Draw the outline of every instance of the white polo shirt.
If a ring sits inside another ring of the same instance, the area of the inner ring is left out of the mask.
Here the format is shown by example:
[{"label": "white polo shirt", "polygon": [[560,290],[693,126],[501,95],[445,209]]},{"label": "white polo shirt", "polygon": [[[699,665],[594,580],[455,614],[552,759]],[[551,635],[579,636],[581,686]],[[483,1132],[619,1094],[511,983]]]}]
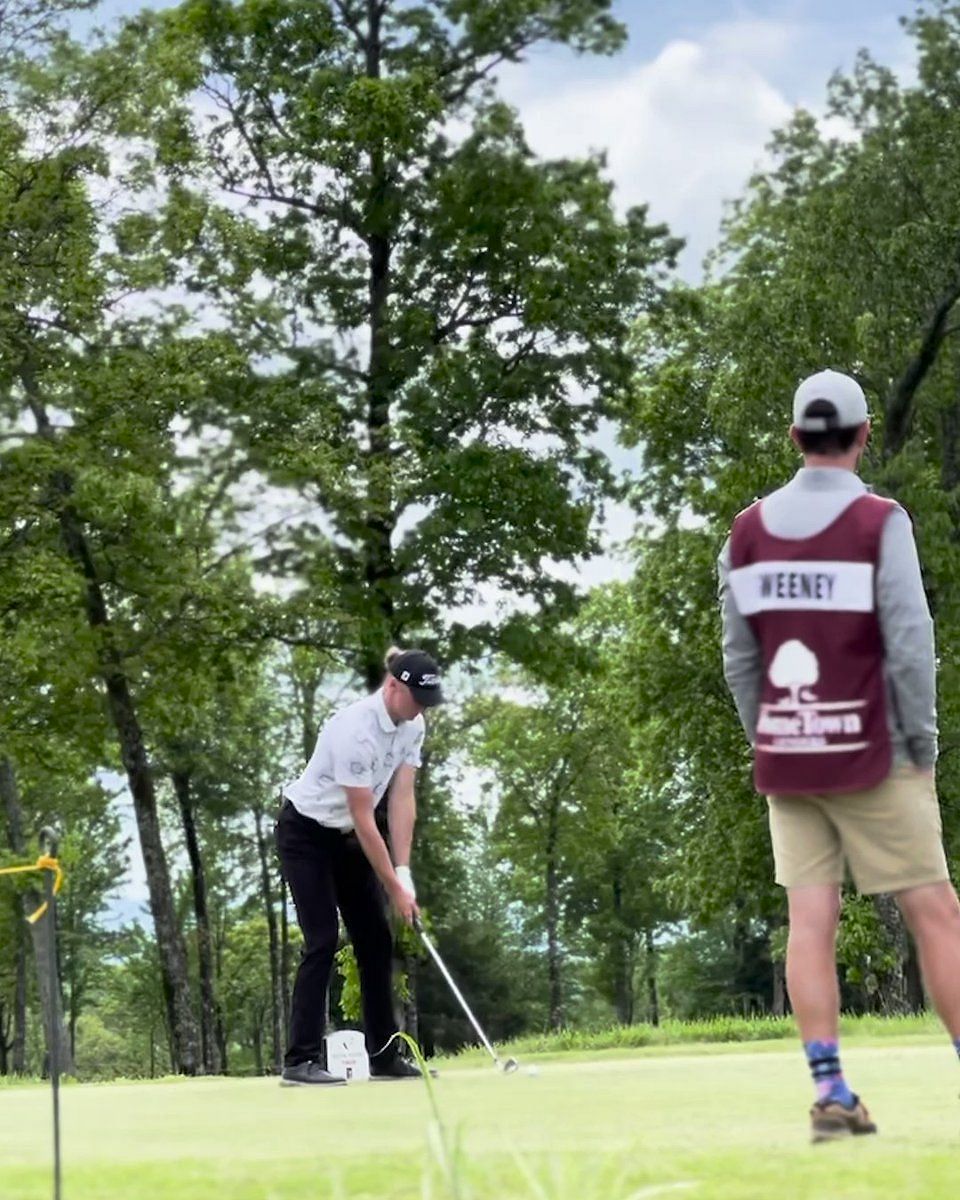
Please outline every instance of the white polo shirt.
[{"label": "white polo shirt", "polygon": [[353,824],[346,798],[345,787],[370,787],[377,803],[383,796],[397,767],[405,763],[419,768],[425,729],[423,715],[395,725],[387,712],[382,691],[378,691],[333,714],[321,728],[314,751],[304,771],[298,779],[283,786],[282,792],[302,815],[313,818],[323,825],[342,830],[353,830]]}]

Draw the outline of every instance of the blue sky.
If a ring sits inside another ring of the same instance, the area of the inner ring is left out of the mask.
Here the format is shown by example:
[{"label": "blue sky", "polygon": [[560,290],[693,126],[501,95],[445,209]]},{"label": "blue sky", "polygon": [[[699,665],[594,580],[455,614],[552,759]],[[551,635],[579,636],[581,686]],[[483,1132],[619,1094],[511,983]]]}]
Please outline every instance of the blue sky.
[{"label": "blue sky", "polygon": [[[908,0],[674,0],[618,0],[613,9],[630,33],[627,49],[612,59],[575,56],[563,48],[537,49],[528,63],[501,72],[502,93],[520,109],[533,148],[546,156],[572,155],[595,149],[607,150],[620,204],[650,203],[651,213],[689,241],[681,269],[690,281],[698,279],[703,256],[714,242],[724,200],[735,197],[762,156],[771,131],[783,123],[798,104],[821,112],[827,80],[835,70],[849,70],[860,46],[902,74],[910,73],[911,49],[897,19],[914,8]],[[145,6],[138,0],[104,0],[92,20],[105,24]]]}]

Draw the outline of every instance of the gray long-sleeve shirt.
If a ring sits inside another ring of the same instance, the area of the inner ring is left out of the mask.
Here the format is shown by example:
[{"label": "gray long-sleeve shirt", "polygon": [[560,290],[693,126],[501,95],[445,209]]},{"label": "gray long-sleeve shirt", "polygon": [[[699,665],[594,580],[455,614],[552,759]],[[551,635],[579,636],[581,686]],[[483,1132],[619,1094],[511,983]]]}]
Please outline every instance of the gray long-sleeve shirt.
[{"label": "gray long-sleeve shirt", "polygon": [[[920,767],[932,767],[937,757],[935,658],[933,624],[926,599],[911,522],[905,510],[897,506],[884,523],[876,579],[877,610],[884,644],[884,675],[887,691],[889,724],[895,762],[911,762]],[[774,537],[802,539],[818,535],[867,489],[856,473],[840,468],[802,468],[788,484],[767,496],[762,503],[763,524]],[[761,649],[746,618],[738,612],[729,583],[730,543],[728,538],[719,557],[719,594],[722,614],[724,674],[748,738],[753,743],[763,679]]]}]

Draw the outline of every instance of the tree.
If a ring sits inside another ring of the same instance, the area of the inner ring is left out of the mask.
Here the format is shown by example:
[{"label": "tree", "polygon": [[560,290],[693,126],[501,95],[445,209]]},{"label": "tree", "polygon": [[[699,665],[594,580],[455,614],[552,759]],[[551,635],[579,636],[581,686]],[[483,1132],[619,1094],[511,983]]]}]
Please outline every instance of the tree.
[{"label": "tree", "polygon": [[564,914],[580,844],[579,834],[584,792],[589,788],[601,752],[584,723],[585,702],[582,691],[573,687],[566,690],[556,689],[522,704],[497,698],[478,702],[483,706],[472,749],[474,763],[493,772],[497,804],[493,827],[494,844],[512,867],[509,889],[514,896],[530,904],[537,916],[537,933],[545,937],[550,1027],[557,1030],[564,1025]]},{"label": "tree", "polygon": [[[208,302],[259,367],[221,410],[221,420],[248,449],[250,464],[276,484],[296,489],[320,515],[274,537],[271,564],[309,587],[333,581],[343,616],[338,646],[372,688],[380,682],[384,647],[406,636],[443,640],[450,661],[492,642],[521,651],[510,625],[465,624],[450,613],[491,585],[565,612],[572,590],[540,563],[586,555],[599,548],[592,518],[616,488],[610,464],[589,440],[630,375],[624,340],[634,315],[658,300],[660,271],[678,247],[638,209],[617,220],[601,160],[537,162],[513,113],[495,97],[493,78],[498,62],[519,60],[540,43],[555,42],[596,54],[613,52],[624,39],[604,0],[563,0],[512,6],[493,0],[470,6],[435,0],[420,5],[344,0],[305,7],[291,0],[190,0],[177,8],[128,21],[116,42],[73,68],[83,86],[104,97],[118,134],[149,137],[152,148],[137,158],[134,177],[165,192],[161,211],[133,216],[124,227],[124,246],[131,254],[161,245],[177,265],[176,281]],[[117,80],[130,80],[124,103]]]},{"label": "tree", "polygon": [[95,6],[98,0],[0,0],[0,73],[9,68],[16,60],[57,37],[62,31],[63,17],[72,12],[87,10]]},{"label": "tree", "polygon": [[[59,1058],[60,1070],[65,1074],[72,1074],[73,1066],[69,1040],[65,1035],[61,976],[59,958],[54,966],[58,941],[55,915],[49,910],[41,921],[29,923],[30,937],[33,950],[45,1041],[49,1054],[56,1038],[60,1051]],[[0,795],[8,832],[9,844],[16,854],[20,866],[27,860],[27,842],[23,824],[23,809],[19,783],[10,760],[4,758],[0,763]],[[43,889],[32,884],[21,889],[22,917],[26,919],[39,909],[43,901]],[[15,1019],[23,1028],[26,1023],[19,1007],[23,996],[18,970],[18,993]]]},{"label": "tree", "polygon": [[[918,46],[918,82],[905,85],[863,53],[852,75],[831,81],[828,113],[853,135],[831,138],[802,110],[772,141],[773,166],[754,177],[744,197],[731,208],[707,283],[697,293],[678,288],[671,303],[637,331],[642,374],[638,375],[631,437],[643,442],[646,465],[637,496],[669,529],[641,552],[638,593],[649,593],[644,656],[654,674],[698,681],[667,698],[672,732],[691,731],[671,757],[707,811],[722,809],[729,817],[715,829],[713,878],[737,879],[745,845],[756,863],[756,836],[744,828],[748,807],[743,743],[736,745],[734,712],[722,695],[712,599],[715,554],[735,512],[788,478],[796,459],[786,437],[789,397],[802,376],[827,364],[855,373],[865,386],[876,419],[863,473],[878,489],[892,493],[913,511],[941,648],[953,644],[957,616],[958,431],[956,330],[960,285],[955,205],[960,128],[954,103],[960,54],[960,7],[950,2],[924,5],[907,25]],[[949,798],[955,790],[956,664],[949,652],[941,657],[941,783],[948,848],[958,831]],[[881,986],[888,1008],[901,1011],[909,1003],[902,955]],[[906,946],[892,900],[877,901],[889,944]],[[727,869],[716,871],[718,853]]]},{"label": "tree", "polygon": [[[78,1021],[89,1004],[103,958],[111,952],[113,938],[100,922],[109,898],[123,880],[125,869],[125,856],[130,840],[119,837],[119,818],[111,805],[112,797],[92,781],[62,780],[57,792],[57,808],[65,827],[59,855],[64,868],[66,883],[57,904],[60,961],[65,994],[65,1020],[70,1061],[75,1061]],[[48,777],[47,787],[57,783]]]}]

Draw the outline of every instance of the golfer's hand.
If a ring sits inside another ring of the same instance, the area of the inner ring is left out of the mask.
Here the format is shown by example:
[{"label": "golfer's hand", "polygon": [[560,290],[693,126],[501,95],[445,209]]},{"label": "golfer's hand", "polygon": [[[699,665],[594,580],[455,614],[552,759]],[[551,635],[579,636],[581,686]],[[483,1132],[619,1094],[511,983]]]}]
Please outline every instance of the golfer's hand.
[{"label": "golfer's hand", "polygon": [[419,909],[413,896],[399,883],[392,891],[391,900],[396,910],[405,924],[412,926],[415,918],[419,916]]}]

